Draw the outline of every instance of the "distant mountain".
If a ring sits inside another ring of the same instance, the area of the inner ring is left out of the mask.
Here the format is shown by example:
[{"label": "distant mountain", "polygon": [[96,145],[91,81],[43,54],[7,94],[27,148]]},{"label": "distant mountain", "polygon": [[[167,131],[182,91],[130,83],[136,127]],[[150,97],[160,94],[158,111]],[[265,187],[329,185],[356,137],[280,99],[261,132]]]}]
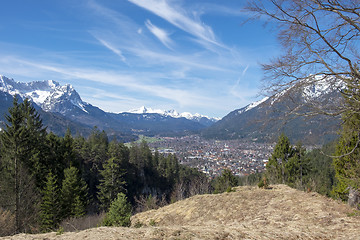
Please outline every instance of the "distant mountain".
[{"label": "distant mountain", "polygon": [[143,106],[138,109],[133,109],[122,113],[148,114],[152,114],[151,113],[157,114],[168,117],[177,118],[185,118],[192,121],[197,122],[201,124],[206,126],[210,126],[221,119],[217,118],[214,118],[203,115],[196,113],[197,114],[192,114],[188,112],[179,113],[175,110],[164,110],[148,108],[144,106]]},{"label": "distant mountain", "polygon": [[[271,97],[266,97],[259,101],[250,104],[244,107],[231,112],[222,119],[214,124],[210,127],[202,131],[202,136],[207,138],[222,139],[250,139],[258,141],[275,141],[281,133],[285,133],[293,142],[301,141],[305,144],[322,144],[330,141],[336,138],[340,123],[340,117],[328,117],[321,115],[309,117],[303,115],[310,110],[310,105],[318,104],[319,106],[341,102],[342,98],[338,90],[339,86],[329,85],[326,80],[287,89]],[[291,114],[292,109],[297,109],[297,114]]]},{"label": "distant mountain", "polygon": [[105,130],[108,134],[116,136],[123,140],[134,139],[136,134],[153,135],[179,135],[196,132],[213,123],[213,120],[204,116],[194,115],[192,119],[176,115],[176,111],[170,112],[153,113],[149,112],[129,113],[108,113],[88,103],[84,102],[74,88],[69,84],[62,86],[57,82],[52,80],[44,81],[36,81],[27,83],[17,82],[14,80],[0,75],[0,94],[1,112],[0,121],[4,119],[4,115],[12,104],[12,96],[16,94],[23,99],[28,98],[34,103],[44,119],[44,123],[48,126],[50,130],[60,134],[66,131],[67,126],[74,128],[75,132],[85,133],[89,133],[95,125],[101,130]]}]

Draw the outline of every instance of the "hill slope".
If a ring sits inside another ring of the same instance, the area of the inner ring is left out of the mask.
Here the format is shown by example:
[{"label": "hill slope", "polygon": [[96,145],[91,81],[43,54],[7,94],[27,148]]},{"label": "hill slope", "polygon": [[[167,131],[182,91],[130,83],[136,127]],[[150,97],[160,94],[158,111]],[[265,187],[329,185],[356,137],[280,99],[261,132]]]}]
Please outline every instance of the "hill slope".
[{"label": "hill slope", "polygon": [[298,141],[308,144],[322,144],[330,142],[338,137],[337,133],[339,129],[341,121],[340,116],[331,117],[329,116],[318,114],[314,116],[304,116],[314,111],[318,113],[331,109],[336,109],[336,106],[343,106],[343,98],[339,91],[339,86],[328,84],[326,78],[307,85],[301,85],[287,89],[270,97],[267,97],[257,102],[252,103],[244,107],[231,112],[219,121],[202,131],[202,136],[206,138],[219,139],[251,139],[259,141],[275,142],[281,133],[285,133],[290,139],[294,143]]},{"label": "hill slope", "polygon": [[85,239],[359,239],[360,217],[348,216],[354,210],[345,204],[324,197],[316,193],[307,193],[292,189],[284,185],[277,185],[272,189],[266,190],[255,187],[237,187],[236,192],[213,195],[200,195],[154,210],[138,214],[132,217],[132,224],[139,222],[148,225],[151,220],[156,223],[156,227],[146,226],[139,228],[108,228],[104,227],[86,230],[76,233],[66,233],[58,236],[54,233],[31,235],[22,234],[2,239],[72,239],[76,240]]}]

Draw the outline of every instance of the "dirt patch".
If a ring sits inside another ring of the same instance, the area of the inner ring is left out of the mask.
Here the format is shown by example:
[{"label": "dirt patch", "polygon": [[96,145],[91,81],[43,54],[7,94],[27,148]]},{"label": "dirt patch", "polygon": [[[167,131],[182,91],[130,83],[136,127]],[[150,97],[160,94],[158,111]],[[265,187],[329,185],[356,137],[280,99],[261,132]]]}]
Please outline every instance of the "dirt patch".
[{"label": "dirt patch", "polygon": [[278,185],[269,190],[260,189],[256,187],[238,187],[235,192],[212,195],[200,195],[154,210],[138,214],[132,217],[132,226],[143,224],[141,228],[96,228],[74,233],[65,233],[61,235],[54,233],[31,235],[22,234],[1,239],[12,239],[16,240],[25,239],[72,239],[76,240],[85,239],[359,239],[360,233],[360,217],[350,216],[355,210],[344,204],[322,196],[316,193],[307,193],[295,190],[283,185]]}]

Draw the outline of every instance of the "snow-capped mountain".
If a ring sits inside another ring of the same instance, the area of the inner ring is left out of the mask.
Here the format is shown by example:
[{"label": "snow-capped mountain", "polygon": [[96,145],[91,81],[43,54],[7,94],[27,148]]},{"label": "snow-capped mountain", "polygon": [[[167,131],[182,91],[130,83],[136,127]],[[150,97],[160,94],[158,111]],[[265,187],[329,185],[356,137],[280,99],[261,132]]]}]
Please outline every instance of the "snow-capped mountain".
[{"label": "snow-capped mountain", "polygon": [[164,110],[148,108],[144,106],[141,107],[137,109],[133,109],[125,112],[123,113],[128,113],[143,114],[154,113],[175,118],[185,118],[190,120],[200,122],[202,118],[203,120],[206,119],[212,122],[215,122],[221,119],[217,118],[213,118],[203,115],[196,113],[197,114],[192,114],[188,112],[179,113],[175,110]]},{"label": "snow-capped mountain", "polygon": [[57,82],[52,80],[42,81],[37,81],[26,83],[21,82],[17,82],[13,79],[8,78],[0,75],[0,91],[5,92],[11,95],[17,94],[23,99],[27,98],[34,102],[46,112],[57,112],[63,115],[73,107],[76,107],[80,109],[85,112],[87,112],[85,108],[88,104],[82,101],[79,95],[72,86],[68,84],[63,86],[62,86]]},{"label": "snow-capped mountain", "polygon": [[[326,142],[336,137],[340,121],[339,117],[335,118],[327,117],[323,115],[319,115],[311,118],[303,116],[307,112],[311,111],[313,107],[320,109],[324,109],[327,107],[332,107],[336,104],[342,105],[342,98],[339,89],[345,85],[338,81],[330,81],[333,79],[320,78],[310,82],[302,82],[297,86],[286,89],[270,97],[266,97],[258,101],[252,103],[242,108],[233,111],[216,123],[208,128],[203,130],[202,135],[207,138],[224,139],[241,139],[245,138],[256,139],[262,141],[276,141],[277,137],[283,132],[294,142],[299,141],[310,144],[317,144]],[[296,114],[291,113],[295,110]]]},{"label": "snow-capped mountain", "polygon": [[[12,105],[12,96],[16,94],[22,99],[29,98],[42,112],[43,117],[50,120],[45,124],[54,126],[48,129],[61,134],[66,128],[66,126],[72,126],[77,133],[76,125],[86,129],[89,133],[95,125],[101,130],[106,130],[109,134],[118,136],[121,135],[121,139],[125,139],[134,138],[134,134],[156,135],[160,134],[165,135],[184,134],[188,132],[196,132],[214,123],[213,120],[204,117],[198,114],[192,115],[187,113],[179,114],[175,111],[165,111],[153,110],[144,108],[137,111],[116,114],[106,112],[90,104],[83,101],[80,96],[72,86],[68,84],[63,86],[54,80],[27,82],[29,83],[17,82],[12,79],[0,75],[0,122],[9,107]],[[53,130],[61,125],[63,126],[60,131]]]}]

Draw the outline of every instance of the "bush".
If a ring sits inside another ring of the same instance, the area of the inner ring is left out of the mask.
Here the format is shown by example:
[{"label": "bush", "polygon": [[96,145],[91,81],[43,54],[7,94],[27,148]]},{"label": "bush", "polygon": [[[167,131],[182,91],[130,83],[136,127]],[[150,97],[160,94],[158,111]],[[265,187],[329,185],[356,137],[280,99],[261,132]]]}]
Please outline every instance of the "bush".
[{"label": "bush", "polygon": [[13,215],[10,211],[0,208],[0,237],[14,234],[15,230],[15,220],[14,213]]},{"label": "bush", "polygon": [[109,211],[106,215],[104,220],[103,223],[105,226],[119,226],[128,227],[132,224],[131,223],[130,219],[132,210],[130,203],[128,202],[126,197],[124,193],[119,193],[116,199],[112,202],[110,206]]},{"label": "bush", "polygon": [[85,215],[81,217],[73,217],[66,219],[61,222],[59,226],[66,232],[70,232],[79,231],[87,229],[94,228],[100,226],[104,219],[105,215],[105,213],[101,213],[99,214]]},{"label": "bush", "polygon": [[258,187],[261,188],[268,189],[269,188],[269,184],[267,178],[265,177],[263,177],[258,184]]}]

